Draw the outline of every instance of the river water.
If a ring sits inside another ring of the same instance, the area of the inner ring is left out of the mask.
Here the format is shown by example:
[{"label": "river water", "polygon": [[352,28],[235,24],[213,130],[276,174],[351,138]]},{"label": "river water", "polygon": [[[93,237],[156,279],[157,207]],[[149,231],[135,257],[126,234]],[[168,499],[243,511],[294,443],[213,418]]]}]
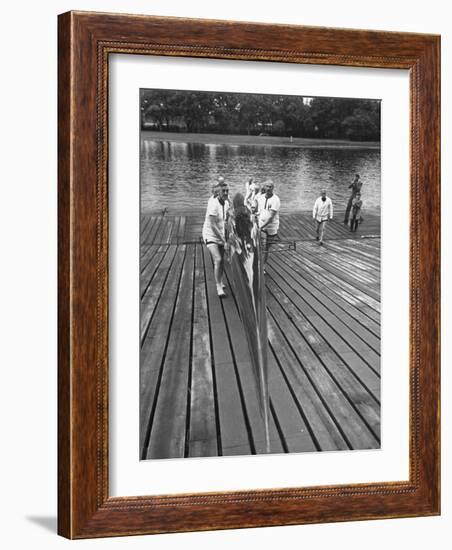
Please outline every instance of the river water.
[{"label": "river water", "polygon": [[339,147],[307,148],[264,145],[241,145],[174,142],[143,138],[141,142],[141,209],[143,213],[165,208],[186,210],[204,208],[210,193],[210,185],[222,174],[230,186],[230,197],[237,191],[244,191],[246,178],[253,176],[258,183],[271,178],[275,185],[275,193],[281,198],[281,211],[310,210],[321,189],[325,187],[336,208],[344,209],[350,192],[347,188],[357,172],[363,181],[362,196],[365,209],[379,210],[381,201],[380,149],[356,149]]}]

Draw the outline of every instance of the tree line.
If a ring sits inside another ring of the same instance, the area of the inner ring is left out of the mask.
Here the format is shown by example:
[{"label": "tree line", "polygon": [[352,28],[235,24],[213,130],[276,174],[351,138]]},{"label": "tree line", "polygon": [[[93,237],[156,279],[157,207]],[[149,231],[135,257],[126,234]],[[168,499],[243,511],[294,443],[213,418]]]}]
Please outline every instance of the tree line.
[{"label": "tree line", "polygon": [[376,100],[349,98],[333,98],[319,97],[309,98],[298,96],[191,91],[157,90],[142,89],[140,93],[141,125],[143,130],[197,133],[209,133],[251,135],[259,135],[368,141],[380,141],[380,101]]}]

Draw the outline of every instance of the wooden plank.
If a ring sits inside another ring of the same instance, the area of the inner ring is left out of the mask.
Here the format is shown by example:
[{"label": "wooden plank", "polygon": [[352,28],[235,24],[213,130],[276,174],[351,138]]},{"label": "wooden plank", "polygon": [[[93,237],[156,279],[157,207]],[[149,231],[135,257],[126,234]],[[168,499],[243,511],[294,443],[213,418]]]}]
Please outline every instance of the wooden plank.
[{"label": "wooden plank", "polygon": [[[296,277],[278,265],[276,270],[268,266],[266,271],[271,272],[272,278],[304,315],[315,327],[318,332],[328,338],[331,342],[335,342],[339,350],[354,350],[362,359],[374,372],[378,373],[380,369],[380,357],[367,343],[355,335],[348,327],[348,326],[335,316],[317,299],[308,294],[299,283]],[[281,278],[281,270],[285,275]],[[286,278],[290,279],[290,286],[286,279]]]},{"label": "wooden plank", "polygon": [[[177,368],[167,371],[167,353],[173,340],[168,329],[168,310],[163,318],[167,337],[158,345],[156,341],[157,323],[165,309],[175,312],[176,298],[170,290],[170,275],[177,263],[176,247],[151,247],[142,245],[143,281],[149,288],[144,294],[145,314],[141,317],[150,334],[142,343],[148,354],[154,345],[157,357],[166,359],[154,373],[154,393],[160,387],[159,395],[147,413],[154,421],[161,407],[171,415],[165,394],[183,391],[190,394],[190,401],[178,400],[185,414],[178,414],[175,427],[182,436],[175,438],[180,444],[162,442],[159,446],[177,448],[175,456],[214,456],[218,454],[247,454],[264,452],[261,420],[252,377],[248,351],[233,294],[221,303],[216,294],[210,257],[204,247],[193,245],[194,270],[191,277],[194,324],[182,324],[179,329],[192,332],[192,337],[185,335],[184,350],[189,344],[192,360],[179,385],[175,379]],[[277,275],[282,277],[272,292],[287,296],[289,282],[296,300],[288,310],[292,319],[297,321],[296,312],[312,328],[306,332],[312,352],[331,378],[370,434],[374,433],[373,442],[369,448],[378,446],[379,426],[378,404],[380,380],[350,345],[337,334],[342,324],[369,349],[379,350],[379,313],[369,305],[380,306],[353,284],[378,282],[379,243],[347,240],[334,242],[328,251],[322,250],[319,265],[314,260],[318,250],[315,242],[298,243],[297,253],[280,252],[271,255],[269,263],[269,283]],[[330,409],[301,359],[288,344],[285,324],[283,329],[277,324],[283,320],[271,317],[272,333],[270,340],[269,371],[272,452],[300,452],[349,448],[339,428],[340,415]],[[162,223],[162,216],[149,216],[147,229],[148,237],[164,239],[169,242],[176,236],[192,239],[201,222],[191,216],[177,218],[167,215]],[[312,225],[310,217],[291,216],[281,235],[304,235],[312,238]],[[321,314],[317,320],[302,315],[308,302],[320,308]],[[330,330],[327,335],[332,347],[322,339],[322,320]],[[353,262],[358,277],[350,276],[345,282],[342,274],[353,267]],[[348,443],[355,448],[356,441],[345,432]],[[238,438],[234,436],[237,420],[241,434]],[[337,272],[325,268],[329,260]],[[341,255],[347,257],[339,267]],[[359,441],[357,448],[367,448]],[[281,287],[284,278],[288,288]],[[179,277],[184,273],[178,265]],[[273,303],[271,316],[277,308]],[[276,296],[275,301],[282,301],[281,296]],[[279,266],[272,272],[276,261]]]},{"label": "wooden plank", "polygon": [[206,282],[209,316],[209,323],[212,341],[212,350],[215,378],[217,405],[219,417],[221,449],[223,455],[253,454],[241,401],[228,337],[223,313],[219,297],[217,296],[211,259],[206,247],[203,247],[203,252]]},{"label": "wooden plank", "polygon": [[155,220],[155,216],[147,214],[146,214],[142,216],[143,221],[141,227],[140,236],[142,237],[148,233],[151,227]]},{"label": "wooden plank", "polygon": [[364,313],[376,322],[380,322],[380,302],[354,286],[352,282],[348,282],[327,270],[323,262],[319,257],[312,259],[307,250],[309,245],[304,244],[297,246],[297,261],[310,267],[315,273],[318,278],[323,280],[325,284],[336,292],[342,295],[345,300],[348,295],[348,301],[355,301],[354,305],[360,309]]},{"label": "wooden plank", "polygon": [[168,248],[175,253],[175,257],[171,264],[167,266],[167,276],[164,277],[160,286],[151,286],[152,292],[152,299],[156,306],[143,339],[140,357],[140,446],[142,458],[146,456],[152,420],[152,416],[155,405],[156,392],[158,387],[162,361],[165,354],[175,306],[185,253],[185,246],[172,246]]},{"label": "wooden plank", "polygon": [[305,247],[297,247],[298,254],[296,260],[298,263],[303,264],[313,271],[318,279],[321,280],[337,293],[345,298],[347,295],[349,303],[356,303],[358,308],[362,311],[369,317],[379,324],[380,318],[380,302],[354,286],[351,280],[347,281],[327,271],[322,261],[316,261],[309,256]]},{"label": "wooden plank", "polygon": [[[329,256],[327,248],[322,248],[321,252],[312,250],[312,245],[307,247],[305,242],[304,246],[298,247],[297,252],[302,253],[297,256],[297,262],[302,262],[310,266],[314,273],[323,275],[325,279],[335,286],[347,291],[352,296],[356,296],[363,305],[368,306],[373,310],[375,320],[379,320],[380,306],[380,291],[379,287],[375,288],[374,296],[369,290],[370,286],[369,282],[365,285],[359,284],[351,273],[346,274],[340,274],[332,272],[328,263]],[[372,313],[368,311],[369,316]]]},{"label": "wooden plank", "polygon": [[[259,455],[266,452],[264,419],[259,400],[258,391],[256,384],[250,357],[250,353],[235,298],[232,294],[231,285],[229,282],[228,298],[222,301],[223,308],[227,329],[231,344],[231,349],[237,374],[239,387],[242,397],[245,414],[249,428],[254,451]],[[274,425],[271,426],[271,450],[274,451],[275,445],[280,446],[280,440]],[[225,265],[229,281],[231,280],[229,266]]]},{"label": "wooden plank", "polygon": [[144,244],[159,244],[157,238],[156,240],[156,236],[161,228],[161,226],[163,222],[163,216],[161,215],[157,215],[159,216],[155,216],[155,221],[151,229],[146,237],[143,241]]},{"label": "wooden plank", "polygon": [[[330,265],[337,266],[350,276],[357,280],[361,281],[367,285],[370,285],[373,290],[376,290],[377,294],[377,299],[379,299],[379,272],[375,268],[369,267],[361,260],[359,262],[356,258],[350,259],[346,251],[342,248],[339,253],[337,250],[338,245],[334,242],[333,247],[329,247],[327,251]],[[355,241],[357,246],[359,246],[359,241]]]},{"label": "wooden plank", "polygon": [[[271,267],[268,267],[269,278],[267,278],[267,288],[272,290],[281,302],[293,309],[295,315],[301,313],[303,322],[309,323],[321,337],[323,341],[327,341],[330,346],[340,357],[342,352],[354,353],[361,366],[361,370],[359,375],[361,380],[366,380],[371,387],[375,387],[380,370],[380,359],[373,350],[357,339],[350,338],[345,325],[323,311],[318,302],[314,302],[315,308],[311,307],[311,300],[307,300],[301,296],[299,285],[292,278],[289,285],[284,276],[284,278]],[[318,342],[314,339],[313,344]]]},{"label": "wooden plank", "polygon": [[160,239],[161,243],[165,244],[169,244],[170,242],[170,237],[174,223],[172,219],[167,217],[165,227],[161,235]]},{"label": "wooden plank", "polygon": [[160,247],[155,245],[145,245],[141,246],[140,269],[140,277],[142,277],[142,273],[146,268],[148,264],[154,257],[158,251],[159,251]]},{"label": "wooden plank", "polygon": [[161,217],[159,226],[153,238],[154,245],[155,244],[159,244],[159,245],[164,243],[164,237],[167,232],[168,226],[169,221],[166,215],[161,216]]},{"label": "wooden plank", "polygon": [[354,245],[353,249],[348,248],[346,245],[347,241],[342,240],[340,241],[333,241],[330,247],[328,247],[328,251],[332,260],[333,260],[345,270],[353,274],[355,273],[359,275],[363,280],[367,280],[373,284],[378,283],[379,279],[379,262],[371,263],[365,258],[357,254],[360,247],[360,241],[358,240],[353,241]]},{"label": "wooden plank", "polygon": [[[294,254],[281,254],[278,258],[278,267],[288,275],[292,279],[296,280],[298,287],[297,292],[305,299],[312,304],[315,304],[315,308],[322,316],[327,311],[326,315],[332,314],[337,320],[345,325],[347,334],[352,334],[358,338],[375,353],[380,356],[380,338],[364,326],[356,321],[346,308],[338,307],[335,301],[330,299],[322,287],[318,288],[314,287],[307,282],[305,278],[306,275],[304,271],[300,273],[296,263]],[[355,338],[352,342],[358,342]]]},{"label": "wooden plank", "polygon": [[140,236],[144,236],[143,235],[146,231],[146,230],[148,226],[150,222],[151,224],[152,218],[149,216],[141,215],[140,222]]},{"label": "wooden plank", "polygon": [[318,252],[315,256],[312,249],[305,249],[306,253],[313,261],[322,262],[324,270],[334,275],[340,279],[350,284],[355,288],[368,295],[379,305],[380,293],[379,288],[372,288],[372,281],[367,277],[363,277],[356,272],[352,274],[343,268],[340,263],[329,254],[326,246],[322,247],[318,247]]},{"label": "wooden plank", "polygon": [[[326,229],[326,240],[341,240],[347,238],[355,240],[367,235],[380,235],[380,229],[379,214],[368,213],[365,223],[359,226],[358,232],[354,233],[350,233],[348,226],[344,226],[342,222],[344,215],[343,211],[335,211],[334,219],[330,221]],[[280,218],[280,233],[297,239],[310,241],[315,240],[315,226],[312,217],[312,211],[303,211],[295,213],[287,212],[282,211]]]},{"label": "wooden plank", "polygon": [[[332,241],[325,250],[330,262],[334,262],[334,265],[340,265],[349,275],[354,276],[355,273],[362,281],[368,281],[378,289],[380,274],[380,249],[366,247],[366,243],[362,240],[348,240]],[[311,254],[318,255],[318,253],[315,246],[307,246],[306,251]],[[380,239],[371,239],[375,241]]]},{"label": "wooden plank", "polygon": [[372,334],[379,339],[380,337],[380,324],[365,314],[360,307],[361,303],[357,296],[352,296],[348,293],[335,288],[328,279],[321,275],[319,276],[318,270],[313,271],[312,266],[307,265],[302,258],[302,254],[291,254],[291,258],[295,270],[300,273],[300,283],[304,285],[311,293],[323,295],[342,310],[349,314],[355,321],[365,328]]},{"label": "wooden plank", "polygon": [[[328,262],[324,264],[326,268],[333,268],[347,281],[349,277],[352,278],[356,287],[360,282],[365,288],[369,294],[370,289],[366,287],[370,285],[373,290],[376,285],[375,292],[375,298],[379,301],[378,279],[373,276],[371,272],[366,272],[359,269],[357,263],[353,264],[348,264],[347,259],[347,254],[343,252],[342,254],[338,255],[333,248],[324,247],[318,248],[317,251],[312,247],[308,249],[308,253],[315,256],[316,255],[320,257],[324,256],[328,258]],[[337,247],[338,246],[337,242],[333,243],[333,247]],[[355,241],[358,246],[359,241]]]},{"label": "wooden plank", "polygon": [[380,256],[376,254],[374,249],[370,252],[364,240],[356,240],[349,239],[336,242],[331,242],[329,246],[329,250],[335,250],[341,253],[346,253],[351,262],[354,262],[354,259],[362,260],[366,262],[366,268],[371,266],[375,270],[380,271]]},{"label": "wooden plank", "polygon": [[160,218],[162,217],[156,216],[151,217],[151,221],[148,225],[145,232],[141,237],[141,244],[152,245],[153,243],[153,236],[155,233],[160,223]]},{"label": "wooden plank", "polygon": [[269,346],[268,363],[268,377],[270,400],[276,420],[281,432],[281,436],[287,449],[287,452],[309,452],[316,451],[317,448],[304,417],[302,416],[301,408],[292,394],[289,387],[283,377],[276,358],[275,352],[273,347]]},{"label": "wooden plank", "polygon": [[204,274],[204,265],[201,245],[196,245],[194,292],[193,338],[190,413],[190,422],[188,436],[188,457],[214,456],[218,454],[214,389],[209,331],[209,327],[206,292]]},{"label": "wooden plank", "polygon": [[[376,414],[370,414],[368,419],[365,415],[365,420],[372,426],[379,424],[380,377],[364,363],[358,355],[351,349],[348,353],[334,348],[334,342],[324,338],[324,334],[316,332],[313,324],[303,314],[301,309],[275,285],[269,281],[268,285],[273,296],[284,309],[292,322],[301,330],[310,347],[335,379],[350,399],[352,404],[356,403],[363,404],[369,401],[369,406],[374,408]],[[370,396],[372,400],[368,401]]]},{"label": "wooden plank", "polygon": [[188,393],[191,364],[191,355],[193,296],[194,246],[187,246],[171,328],[168,338],[168,344],[162,368],[161,381],[157,398],[156,407],[150,434],[150,440],[147,452],[147,458],[183,458],[185,453],[185,440],[187,428]]},{"label": "wooden plank", "polygon": [[[324,397],[324,402],[336,420],[339,427],[354,449],[362,448],[376,448],[379,444],[360,416],[355,410],[346,397],[337,382],[331,375],[312,348],[308,340],[304,340],[304,333],[310,329],[308,320],[302,320],[301,316],[292,322],[293,309],[288,317],[286,313],[290,306],[290,299],[284,301],[284,309],[277,299],[269,295],[268,306],[274,316],[286,338],[288,344],[296,354],[312,382],[318,389],[318,393]],[[309,335],[312,336],[312,328]]]},{"label": "wooden plank", "polygon": [[[161,297],[165,300],[166,295],[162,295],[162,288],[166,285],[168,279],[170,284],[175,284],[172,276],[172,271],[179,268],[181,252],[175,257],[176,252],[178,249],[176,245],[170,245],[167,250],[163,259],[159,265],[155,273],[151,284],[147,281],[142,284],[142,287],[146,289],[144,294],[141,299],[140,308],[140,326],[141,342],[143,343],[144,338],[147,331],[156,307]],[[175,259],[176,263],[174,264]]]},{"label": "wooden plank", "polygon": [[186,216],[184,215],[183,214],[180,218],[180,220],[177,237],[178,241],[178,242],[182,242],[187,239],[185,239],[185,234]]},{"label": "wooden plank", "polygon": [[180,216],[177,215],[173,217],[174,220],[170,237],[170,242],[173,243],[177,243],[177,237],[179,229],[180,221]]},{"label": "wooden plank", "polygon": [[[270,392],[272,402],[278,405],[278,415],[284,435],[288,440],[287,444],[290,452],[310,451],[311,445],[307,448],[295,446],[297,442],[293,435],[297,429],[302,433],[307,432],[312,433],[311,442],[322,451],[342,450],[349,449],[346,441],[341,434],[332,415],[322,402],[316,388],[306,374],[298,358],[287,343],[281,330],[270,311],[268,318],[269,340],[271,348],[269,376]],[[296,407],[290,407],[293,401]],[[300,421],[299,415],[301,415],[302,423]]]},{"label": "wooden plank", "polygon": [[145,293],[146,293],[147,289],[152,282],[154,276],[159,266],[164,258],[166,252],[168,248],[167,246],[161,246],[151,245],[151,253],[148,258],[148,262],[142,271],[140,275],[140,291],[141,299]]}]

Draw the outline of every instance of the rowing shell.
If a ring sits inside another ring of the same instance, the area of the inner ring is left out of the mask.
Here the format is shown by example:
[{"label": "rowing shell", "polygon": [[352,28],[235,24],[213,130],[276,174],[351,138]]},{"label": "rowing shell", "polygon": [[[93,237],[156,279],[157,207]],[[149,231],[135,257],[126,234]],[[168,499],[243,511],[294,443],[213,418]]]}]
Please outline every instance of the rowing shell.
[{"label": "rowing shell", "polygon": [[231,268],[231,281],[234,291],[249,350],[253,373],[262,417],[264,423],[266,452],[270,452],[269,423],[268,366],[267,322],[263,256],[259,228],[255,217],[244,204],[243,197],[239,192],[234,198],[227,225],[228,258]]}]

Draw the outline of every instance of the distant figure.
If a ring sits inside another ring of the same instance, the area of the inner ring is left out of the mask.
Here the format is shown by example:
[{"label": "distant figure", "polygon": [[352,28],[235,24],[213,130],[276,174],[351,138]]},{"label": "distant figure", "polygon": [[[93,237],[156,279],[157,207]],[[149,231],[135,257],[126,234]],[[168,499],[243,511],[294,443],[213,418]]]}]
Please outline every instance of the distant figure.
[{"label": "distant figure", "polygon": [[358,192],[360,194],[363,183],[360,179],[360,175],[356,173],[354,181],[347,188],[352,190],[352,191],[348,201],[345,213],[344,220],[344,225],[348,225],[350,212],[353,200],[356,196]]},{"label": "distant figure", "polygon": [[163,210],[162,208],[161,214],[162,212],[162,216],[165,216],[168,211],[168,209],[166,206]]},{"label": "distant figure", "polygon": [[350,231],[356,232],[358,225],[361,220],[361,215],[362,205],[361,194],[358,192],[352,202],[351,211]]},{"label": "distant figure", "polygon": [[218,296],[223,297],[225,296],[223,280],[224,262],[224,250],[226,241],[225,234],[225,224],[229,207],[229,202],[228,195],[229,189],[223,178],[219,178],[215,191],[208,201],[204,225],[203,224],[202,236],[212,258],[214,265],[214,274]]},{"label": "distant figure", "polygon": [[254,178],[250,177],[246,183],[246,194],[244,199],[244,203],[248,206],[253,213],[257,211],[257,200],[259,193],[259,186],[254,182]]},{"label": "distant figure", "polygon": [[323,241],[324,237],[326,222],[333,218],[333,207],[331,199],[326,195],[326,190],[322,189],[320,197],[315,201],[313,209],[313,218],[316,224],[316,240],[318,240],[320,245],[323,245]]},{"label": "distant figure", "polygon": [[274,192],[274,185],[271,180],[267,180],[262,187],[265,193],[260,195],[258,199],[258,205],[259,225],[263,239],[264,249],[264,265],[266,264],[268,256],[268,252],[272,245],[279,240],[278,234],[279,224],[280,199]]}]

